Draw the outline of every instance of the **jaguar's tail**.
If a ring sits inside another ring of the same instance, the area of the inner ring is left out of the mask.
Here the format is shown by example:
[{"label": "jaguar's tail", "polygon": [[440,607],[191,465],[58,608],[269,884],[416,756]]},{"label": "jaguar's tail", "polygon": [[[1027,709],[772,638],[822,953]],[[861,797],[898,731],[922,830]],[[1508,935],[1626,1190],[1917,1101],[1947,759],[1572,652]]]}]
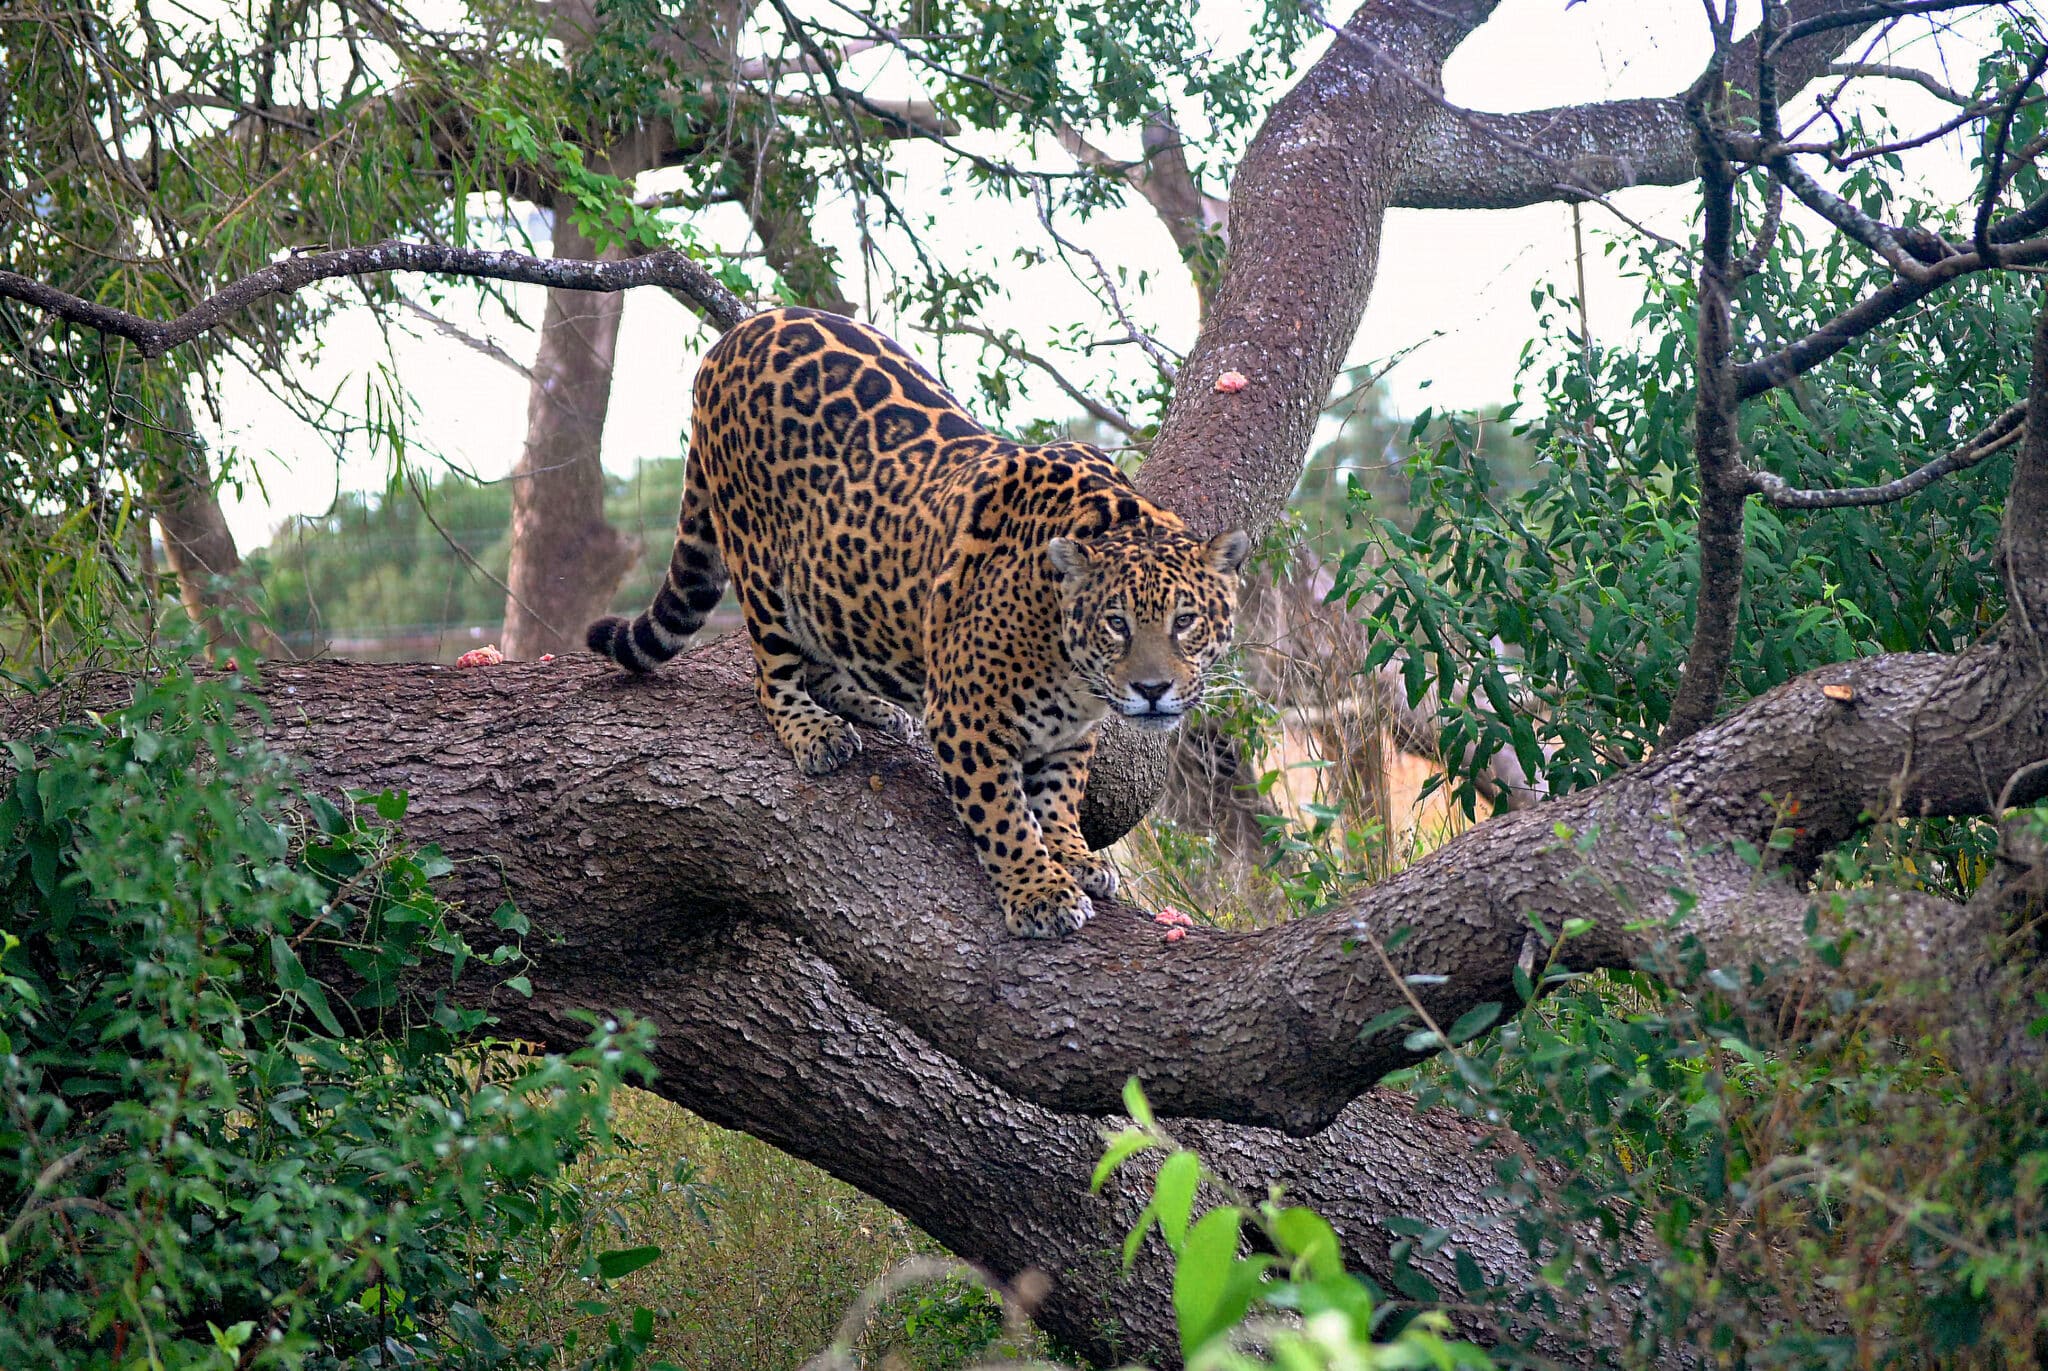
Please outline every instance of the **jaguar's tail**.
[{"label": "jaguar's tail", "polygon": [[630,620],[619,616],[601,617],[588,627],[586,638],[589,648],[635,673],[647,672],[683,651],[721,597],[729,576],[718,551],[709,510],[709,494],[697,476],[697,462],[688,465],[675,545],[666,577],[647,610]]}]

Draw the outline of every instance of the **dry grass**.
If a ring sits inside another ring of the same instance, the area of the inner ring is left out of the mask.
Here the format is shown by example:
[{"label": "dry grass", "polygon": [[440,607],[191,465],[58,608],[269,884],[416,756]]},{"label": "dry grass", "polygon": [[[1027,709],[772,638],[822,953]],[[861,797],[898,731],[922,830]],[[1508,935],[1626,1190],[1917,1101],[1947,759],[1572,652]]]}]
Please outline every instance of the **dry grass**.
[{"label": "dry grass", "polygon": [[[694,1371],[791,1371],[827,1344],[844,1312],[868,1284],[904,1257],[941,1250],[891,1209],[755,1138],[717,1127],[647,1092],[624,1089],[617,1098],[613,1122],[630,1146],[585,1163],[576,1174],[599,1228],[594,1245],[600,1250],[659,1245],[663,1256],[600,1292],[564,1259],[551,1270],[530,1273],[525,1291],[497,1312],[502,1330],[555,1337],[576,1332],[585,1351],[605,1345],[605,1322],[643,1306],[655,1314],[654,1355]],[[862,1348],[874,1366],[900,1366],[905,1371],[942,1371],[963,1364],[997,1328],[993,1298],[963,1287],[944,1287],[892,1300],[878,1311]],[[617,1314],[599,1313],[588,1302],[601,1295]]]}]

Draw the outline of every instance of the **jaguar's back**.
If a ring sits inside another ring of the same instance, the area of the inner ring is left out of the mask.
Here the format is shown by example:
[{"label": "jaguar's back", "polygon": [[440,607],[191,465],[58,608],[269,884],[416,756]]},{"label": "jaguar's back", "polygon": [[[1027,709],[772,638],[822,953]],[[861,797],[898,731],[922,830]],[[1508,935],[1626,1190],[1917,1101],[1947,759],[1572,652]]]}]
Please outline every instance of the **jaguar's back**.
[{"label": "jaguar's back", "polygon": [[666,582],[645,614],[591,625],[590,647],[639,672],[681,652],[732,577],[753,643],[762,706],[803,771],[828,773],[860,749],[852,721],[910,738],[919,707],[960,810],[1001,893],[1012,931],[1045,934],[1077,926],[1089,907],[1073,876],[1104,894],[1115,881],[1081,843],[1073,819],[1095,722],[1112,706],[1143,721],[1172,723],[1199,697],[1201,672],[1224,643],[1242,534],[1200,543],[1175,516],[1142,499],[1105,454],[1081,444],[1018,445],[989,434],[900,346],[870,327],[816,310],[785,309],[754,316],[729,331],[707,355],[696,380],[692,438],[676,545]]}]

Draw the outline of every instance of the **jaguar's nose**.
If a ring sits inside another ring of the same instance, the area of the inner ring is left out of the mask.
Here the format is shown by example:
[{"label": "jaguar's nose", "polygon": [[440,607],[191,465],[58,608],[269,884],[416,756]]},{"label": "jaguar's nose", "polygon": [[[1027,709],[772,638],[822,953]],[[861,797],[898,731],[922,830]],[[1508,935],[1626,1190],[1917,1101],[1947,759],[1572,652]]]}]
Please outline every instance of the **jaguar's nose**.
[{"label": "jaguar's nose", "polygon": [[1151,705],[1157,706],[1174,684],[1170,679],[1158,681],[1132,681],[1129,687]]}]

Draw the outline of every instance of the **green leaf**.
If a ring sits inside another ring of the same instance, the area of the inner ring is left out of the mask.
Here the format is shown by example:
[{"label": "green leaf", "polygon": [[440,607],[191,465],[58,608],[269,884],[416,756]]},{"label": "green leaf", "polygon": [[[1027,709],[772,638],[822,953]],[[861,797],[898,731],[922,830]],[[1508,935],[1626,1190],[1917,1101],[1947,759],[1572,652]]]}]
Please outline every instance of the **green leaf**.
[{"label": "green leaf", "polygon": [[1448,1032],[1452,1044],[1463,1043],[1477,1036],[1491,1026],[1501,1012],[1503,1006],[1498,1002],[1486,1002],[1475,1006],[1459,1017]]},{"label": "green leaf", "polygon": [[1123,1267],[1127,1272],[1132,1268],[1141,1245],[1156,1219],[1156,1209],[1149,1203],[1140,1213],[1125,1238],[1122,1250]]},{"label": "green leaf", "polygon": [[321,833],[331,836],[341,833],[347,825],[339,809],[323,797],[316,794],[308,794],[304,798],[307,807]]},{"label": "green leaf", "polygon": [[1344,1272],[1340,1243],[1332,1226],[1318,1214],[1306,1208],[1290,1207],[1281,1211],[1273,1220],[1274,1235],[1297,1264],[1318,1280],[1341,1276]]},{"label": "green leaf", "polygon": [[1365,1024],[1360,1030],[1358,1036],[1361,1041],[1369,1041],[1379,1034],[1404,1023],[1412,1016],[1412,1009],[1404,1005],[1379,1014]]},{"label": "green leaf", "polygon": [[1421,1303],[1434,1304],[1441,1301],[1441,1294],[1424,1274],[1412,1264],[1412,1245],[1396,1243],[1396,1253],[1391,1273],[1394,1285],[1411,1299]]},{"label": "green leaf", "polygon": [[1187,1233],[1188,1223],[1200,1175],[1200,1161],[1193,1152],[1183,1150],[1175,1153],[1162,1164],[1155,1180],[1153,1206],[1162,1232],[1171,1251],[1180,1252]]},{"label": "green leaf", "polygon": [[609,1250],[598,1254],[596,1261],[599,1274],[606,1280],[616,1280],[643,1268],[660,1258],[664,1250],[656,1244],[630,1248]]},{"label": "green leaf", "polygon": [[1095,1169],[1091,1182],[1091,1191],[1099,1191],[1116,1169],[1139,1152],[1157,1145],[1148,1133],[1136,1128],[1130,1128],[1121,1131],[1108,1140],[1105,1153]]},{"label": "green leaf", "polygon": [[307,984],[308,979],[300,959],[286,938],[274,933],[269,940],[272,964],[279,987],[287,991],[297,991]]},{"label": "green leaf", "polygon": [[344,1031],[333,1013],[323,987],[317,982],[308,980],[296,993],[297,998],[303,1003],[326,1032],[335,1037],[345,1036]]},{"label": "green leaf", "polygon": [[1123,1089],[1123,1100],[1128,1116],[1140,1127],[1151,1128],[1156,1122],[1137,1076],[1131,1076]]},{"label": "green leaf", "polygon": [[1236,1207],[1222,1207],[1205,1214],[1189,1231],[1175,1268],[1173,1299],[1185,1357],[1191,1355],[1217,1333],[1235,1324],[1247,1310],[1257,1279],[1249,1285],[1238,1276],[1240,1233],[1243,1215]]}]

